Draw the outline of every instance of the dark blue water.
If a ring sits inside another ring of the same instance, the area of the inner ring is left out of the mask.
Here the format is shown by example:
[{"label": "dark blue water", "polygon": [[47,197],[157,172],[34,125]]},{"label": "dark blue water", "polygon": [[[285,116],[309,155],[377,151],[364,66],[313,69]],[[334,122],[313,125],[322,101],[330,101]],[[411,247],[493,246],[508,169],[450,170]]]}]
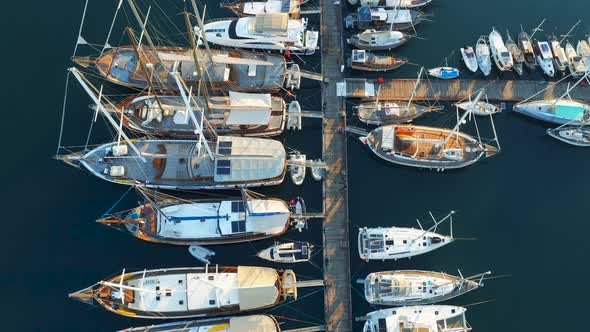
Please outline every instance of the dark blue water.
[{"label": "dark blue water", "polygon": [[[585,324],[586,298],[590,290],[586,283],[589,222],[587,215],[590,158],[587,150],[568,146],[545,135],[547,125],[506,111],[495,119],[503,150],[501,154],[463,170],[437,173],[393,166],[376,159],[352,137],[349,144],[350,220],[353,281],[372,271],[391,269],[428,269],[454,273],[459,267],[465,275],[493,269],[497,275],[512,274],[507,278],[490,280],[484,288],[450,302],[461,306],[486,301],[493,302],[469,307],[468,318],[475,331],[558,331]],[[67,294],[124,269],[189,266],[197,264],[184,247],[148,244],[93,222],[128,189],[110,184],[51,159],[57,143],[64,83],[84,1],[68,1],[10,2],[0,23],[3,32],[3,125],[4,149],[2,166],[3,198],[3,263],[2,284],[4,329],[32,331],[106,331],[150,323],[123,318],[66,298]],[[417,31],[424,40],[414,40],[397,53],[425,66],[441,66],[446,56],[450,65],[457,64],[457,49],[465,44],[474,44],[480,34],[488,34],[492,27],[517,33],[522,23],[529,30],[546,17],[545,31],[564,32],[590,9],[590,1],[509,1],[439,0],[430,10],[435,22],[422,24]],[[451,209],[456,210],[455,235],[478,240],[460,241],[433,253],[405,261],[361,263],[356,252],[356,229],[361,226],[414,226],[416,217],[426,223],[429,210],[440,217]],[[83,145],[91,115],[87,108],[89,101],[75,84],[71,84],[63,145]],[[318,324],[323,320],[323,292],[301,291],[302,300],[269,312],[301,321]],[[116,1],[91,1],[84,36],[89,42],[103,43]],[[268,265],[253,257],[256,251],[271,244],[273,240],[215,248],[217,264]],[[315,159],[321,156],[321,128],[318,121],[306,121],[303,133],[287,133],[279,139]],[[284,185],[262,192],[284,198],[304,197],[311,210],[321,211],[321,185],[309,179],[299,188],[286,181]],[[318,109],[320,94],[317,83],[308,83],[297,96],[306,110]],[[289,232],[284,239],[306,239],[321,249],[321,223],[313,221],[306,233]],[[165,0],[156,2],[182,27],[182,1]],[[294,267],[298,275],[320,279],[321,254],[313,262]],[[360,316],[373,309],[358,294],[356,285],[352,292],[354,316]],[[453,113],[430,115],[418,122],[453,126]],[[95,144],[111,137],[101,121],[92,136]],[[230,16],[211,1],[208,11],[211,17]],[[419,68],[406,67],[390,77],[411,77]],[[317,56],[304,59],[306,68],[319,70]],[[137,198],[129,194],[121,203],[122,210],[133,206]],[[168,21],[160,17],[161,31],[175,33]],[[111,41],[115,46],[122,37],[119,23]],[[578,38],[590,30],[586,22],[576,31]],[[306,325],[288,321],[286,327]],[[538,73],[530,76],[542,80]]]}]

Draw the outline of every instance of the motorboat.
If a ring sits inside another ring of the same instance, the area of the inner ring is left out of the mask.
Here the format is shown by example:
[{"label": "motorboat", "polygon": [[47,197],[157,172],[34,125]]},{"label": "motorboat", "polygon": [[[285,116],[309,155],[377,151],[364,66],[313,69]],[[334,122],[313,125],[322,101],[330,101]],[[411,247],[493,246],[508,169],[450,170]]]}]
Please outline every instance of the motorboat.
[{"label": "motorboat", "polygon": [[564,48],[560,44],[559,40],[557,38],[554,34],[550,34],[547,36],[547,40],[550,46],[553,55],[553,59],[554,67],[561,72],[564,73],[568,67],[569,63],[568,57],[566,55]]},{"label": "motorboat", "polygon": [[518,36],[518,46],[522,51],[524,56],[525,62],[524,62],[527,67],[532,70],[536,68],[537,64],[536,58],[530,37],[525,31],[521,31]]},{"label": "motorboat", "polygon": [[306,262],[310,260],[312,255],[313,247],[312,245],[306,242],[300,242],[278,243],[257,253],[257,256],[265,260],[277,263],[295,263]]},{"label": "motorboat", "polygon": [[523,53],[516,43],[511,37],[510,33],[507,31],[507,38],[505,43],[506,47],[512,55],[513,59],[513,68],[515,72],[519,75],[523,75],[524,71],[524,66],[525,58]]},{"label": "motorboat", "polygon": [[459,77],[460,73],[460,72],[457,68],[449,67],[438,67],[436,68],[432,68],[427,71],[428,75],[441,79],[453,79]]},{"label": "motorboat", "polygon": [[565,53],[568,59],[568,68],[571,75],[576,78],[582,77],[586,72],[587,70],[585,62],[583,58],[577,54],[576,50],[570,42],[566,42]]},{"label": "motorboat", "polygon": [[[279,135],[283,132],[288,116],[286,109],[286,104],[283,98],[267,94],[245,93],[230,91],[227,96],[215,96],[191,98],[192,109],[202,112],[208,123],[218,134],[236,135],[253,137],[260,136],[266,137]],[[194,130],[195,126],[181,96],[167,95],[141,95],[127,97],[115,108],[108,108],[116,117],[124,116],[123,125],[132,130],[141,134],[159,137],[190,138],[196,137]]]},{"label": "motorboat", "polygon": [[543,71],[543,73],[550,77],[555,77],[555,68],[553,64],[553,55],[551,51],[550,47],[548,43],[544,41],[539,41],[535,43],[534,48],[537,63]]},{"label": "motorboat", "polygon": [[405,44],[411,37],[403,32],[397,31],[378,31],[374,29],[367,29],[360,33],[352,35],[350,39],[347,39],[348,43],[360,49],[369,50],[390,50]]},{"label": "motorboat", "polygon": [[547,122],[563,125],[563,124],[576,125],[586,125],[590,123],[590,105],[586,103],[579,101],[567,99],[552,99],[550,100],[538,100],[515,104],[513,110],[519,113]]},{"label": "motorboat", "polygon": [[568,144],[581,147],[590,147],[590,129],[583,126],[563,126],[558,128],[552,129],[547,129],[547,134],[552,137]]},{"label": "motorboat", "polygon": [[301,185],[305,179],[306,173],[306,165],[305,167],[306,159],[306,155],[302,154],[298,152],[293,153],[289,154],[289,162],[292,162],[289,166],[290,175],[292,180],[295,185]]},{"label": "motorboat", "polygon": [[428,112],[435,110],[439,110],[442,108],[436,107],[426,106],[414,103],[404,103],[387,101],[383,102],[364,102],[354,107],[358,117],[361,122],[371,125],[396,124],[412,121],[413,120]]},{"label": "motorboat", "polygon": [[472,330],[471,326],[467,323],[465,316],[466,309],[462,307],[446,305],[430,305],[428,306],[412,306],[388,309],[383,309],[371,312],[367,314],[362,318],[366,320],[363,328],[363,332],[404,332],[408,331],[417,332],[467,332]]},{"label": "motorboat", "polygon": [[481,36],[478,40],[476,44],[476,55],[478,66],[484,75],[487,76],[491,73],[492,67],[490,52],[490,49],[485,38],[486,37]]},{"label": "motorboat", "polygon": [[222,4],[222,6],[230,10],[240,17],[250,16],[254,16],[258,14],[269,13],[285,13],[289,14],[291,18],[299,18],[301,14],[301,10],[300,6],[307,1],[293,0],[255,0],[257,1],[249,0],[236,0],[232,2]]},{"label": "motorboat", "polygon": [[459,276],[455,276],[440,272],[413,270],[398,270],[396,271],[387,271],[370,273],[364,280],[359,280],[356,282],[364,284],[364,295],[367,302],[373,305],[383,305],[399,307],[413,305],[420,305],[437,303],[457,297],[483,286],[483,281],[485,277],[491,274],[491,272],[487,272],[468,277]]},{"label": "motorboat", "polygon": [[586,68],[586,73],[590,72],[590,45],[587,41],[583,40],[579,40],[581,41],[578,41],[576,51],[577,49],[577,53],[583,60],[584,64]]},{"label": "motorboat", "polygon": [[[430,4],[434,0],[360,0],[360,5],[364,7],[379,7],[400,8],[404,8],[415,9],[419,8],[424,7]],[[355,0],[353,1],[359,1]]]},{"label": "motorboat", "polygon": [[291,225],[291,218],[294,207],[281,199],[269,198],[257,198],[245,196],[241,198],[195,199],[180,198],[160,192],[155,192],[144,189],[138,189],[141,195],[142,201],[137,207],[125,211],[109,213],[96,221],[129,233],[139,239],[150,242],[180,245],[213,245],[237,243],[264,239],[279,236],[285,233]]},{"label": "motorboat", "polygon": [[399,58],[389,55],[383,55],[377,54],[364,50],[353,49],[349,64],[352,69],[375,72],[383,72],[397,69],[403,65],[408,63],[408,60],[404,58]]},{"label": "motorboat", "polygon": [[457,103],[455,106],[466,111],[470,112],[475,115],[486,116],[496,114],[501,112],[501,108],[498,106],[482,100],[483,96],[485,92],[484,90],[480,90],[474,100],[469,100]]},{"label": "motorboat", "polygon": [[451,211],[447,216],[438,221],[433,216],[434,226],[426,230],[413,228],[401,227],[394,227],[360,228],[358,236],[358,250],[360,258],[366,261],[375,260],[394,260],[413,257],[433,251],[453,242],[452,225],[450,235],[443,235],[435,232],[437,226],[447,220],[452,224],[452,217],[455,212]]},{"label": "motorboat", "polygon": [[217,318],[188,321],[179,321],[147,326],[127,328],[118,332],[178,332],[182,331],[207,332],[244,332],[248,331],[279,332],[281,331],[279,324],[273,315],[249,315],[247,316],[241,316]]},{"label": "motorboat", "polygon": [[195,27],[195,35],[200,36],[205,35],[207,41],[218,46],[269,51],[289,52],[300,55],[313,55],[318,48],[319,36],[318,31],[312,31],[308,29],[308,22],[306,18],[294,19],[289,17],[288,13],[259,13],[254,16],[214,20],[204,24],[203,33],[199,27]]},{"label": "motorboat", "polygon": [[460,49],[461,54],[464,62],[467,68],[472,72],[477,72],[478,68],[478,64],[475,52],[471,46],[464,46],[466,47]]},{"label": "motorboat", "polygon": [[347,28],[366,29],[389,30],[408,30],[413,29],[425,19],[425,15],[419,11],[411,9],[388,8],[380,7],[359,7],[356,13],[350,14],[344,18]]},{"label": "motorboat", "polygon": [[100,306],[111,312],[132,318],[163,319],[218,316],[235,314],[272,307],[290,298],[297,298],[296,274],[291,270],[278,271],[270,268],[242,266],[232,267],[208,266],[202,267],[170,268],[129,272],[125,270],[120,274],[102,280],[91,286],[70,294],[70,298],[78,299],[83,302]]},{"label": "motorboat", "polygon": [[501,35],[494,28],[489,36],[489,43],[492,57],[497,67],[501,71],[508,71],[512,69],[514,62],[511,54],[504,43]]}]

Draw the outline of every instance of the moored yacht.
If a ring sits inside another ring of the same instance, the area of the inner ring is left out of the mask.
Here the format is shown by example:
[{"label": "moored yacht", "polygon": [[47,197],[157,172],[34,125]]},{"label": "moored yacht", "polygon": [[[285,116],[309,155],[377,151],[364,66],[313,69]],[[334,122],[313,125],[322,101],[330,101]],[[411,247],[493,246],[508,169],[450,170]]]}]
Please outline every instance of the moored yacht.
[{"label": "moored yacht", "polygon": [[534,51],[531,40],[529,36],[525,31],[521,31],[518,36],[518,46],[522,51],[524,56],[525,64],[529,69],[536,69],[537,63]]},{"label": "moored yacht", "polygon": [[411,121],[432,110],[441,110],[437,107],[425,106],[413,103],[388,102],[365,102],[353,107],[356,109],[359,120],[364,123],[372,125],[395,124],[407,122]]},{"label": "moored yacht", "polygon": [[525,59],[523,53],[512,38],[509,32],[507,32],[507,38],[505,44],[507,48],[511,54],[513,58],[513,68],[518,75],[523,75],[524,71],[524,65]]},{"label": "moored yacht", "polygon": [[501,36],[494,28],[489,36],[489,43],[492,57],[497,67],[501,71],[508,71],[512,69],[513,65],[513,59],[511,54],[508,49],[507,49]]},{"label": "moored yacht", "polygon": [[568,59],[568,68],[571,75],[576,78],[583,76],[587,70],[584,59],[577,54],[576,50],[570,42],[566,42],[565,52]]},{"label": "moored yacht", "polygon": [[163,193],[152,192],[145,190],[139,190],[143,198],[143,202],[138,206],[130,210],[109,214],[96,221],[127,232],[140,239],[151,242],[181,245],[212,245],[236,243],[263,239],[283,235],[288,229],[291,224],[292,208],[285,201],[278,199],[259,199],[246,197],[241,199],[234,198],[190,200],[177,198]]},{"label": "moored yacht", "polygon": [[291,270],[279,271],[270,268],[241,266],[233,267],[206,266],[202,267],[172,268],[126,272],[110,277],[82,290],[72,293],[70,297],[91,304],[96,304],[114,313],[124,316],[136,318],[163,319],[228,315],[271,307],[289,298],[297,298],[296,274]]},{"label": "moored yacht", "polygon": [[406,43],[411,37],[403,32],[397,31],[378,31],[374,29],[368,29],[360,33],[352,35],[347,41],[355,47],[366,50],[389,50],[400,46]]},{"label": "moored yacht", "polygon": [[492,272],[486,272],[465,278],[461,275],[455,276],[440,272],[412,270],[399,270],[395,271],[387,271],[370,273],[364,280],[357,280],[364,285],[364,292],[365,298],[369,303],[374,305],[401,306],[430,304],[448,300],[459,296],[483,286],[483,279]]},{"label": "moored yacht", "polygon": [[313,247],[312,245],[306,242],[299,242],[277,243],[270,247],[262,250],[257,253],[258,258],[277,263],[295,263],[306,262],[310,260],[312,255]]},{"label": "moored yacht", "polygon": [[353,49],[351,57],[349,60],[349,64],[352,69],[359,70],[377,72],[382,72],[396,69],[409,62],[404,58],[400,58],[389,55],[376,54],[365,50],[361,50]]},{"label": "moored yacht", "polygon": [[375,260],[394,260],[413,257],[422,254],[438,249],[454,241],[451,225],[451,235],[444,235],[434,232],[438,225],[449,219],[452,226],[452,217],[455,212],[451,211],[447,216],[438,221],[433,216],[434,224],[429,230],[403,227],[394,227],[360,228],[358,236],[358,250],[360,258],[366,261]]},{"label": "moored yacht", "polygon": [[403,30],[414,29],[415,26],[424,21],[424,14],[416,10],[378,7],[373,8],[367,7],[359,7],[356,13],[348,15],[344,20],[349,28],[368,29],[373,28],[379,30]]},{"label": "moored yacht", "polygon": [[471,46],[464,46],[466,47],[460,49],[461,55],[464,62],[466,66],[470,71],[475,73],[478,69],[478,65],[476,56],[475,52]]},{"label": "moored yacht", "polygon": [[256,14],[269,13],[285,13],[289,14],[291,18],[299,18],[301,12],[300,5],[307,1],[293,0],[255,0],[257,1],[249,0],[237,0],[230,3],[222,4],[222,6],[230,10],[240,17],[249,16],[255,16]]},{"label": "moored yacht", "polygon": [[576,49],[579,56],[582,57],[584,64],[586,67],[587,72],[590,71],[590,45],[587,41],[583,40],[579,40],[577,44],[577,48]]},{"label": "moored yacht", "polygon": [[319,35],[317,31],[308,30],[307,23],[307,19],[303,18],[299,19],[291,19],[287,13],[261,13],[250,17],[234,18],[215,20],[204,24],[202,32],[199,27],[195,27],[195,32],[197,36],[205,35],[208,42],[221,46],[237,48],[271,51],[290,52],[301,55],[313,55],[318,47]]},{"label": "moored yacht", "polygon": [[206,319],[191,321],[180,321],[154,325],[128,328],[118,332],[178,332],[182,331],[203,332],[246,332],[250,331],[273,332],[280,332],[281,330],[277,321],[272,315],[250,315],[248,316],[242,316],[218,318]]},{"label": "moored yacht", "polygon": [[568,66],[569,62],[564,49],[560,44],[558,39],[554,34],[550,34],[546,37],[551,48],[555,68],[561,72],[565,72]]},{"label": "moored yacht", "polygon": [[478,66],[484,75],[484,76],[488,76],[491,72],[492,68],[490,49],[485,39],[482,35],[478,40],[476,44],[476,55]]},{"label": "moored yacht", "polygon": [[[385,7],[402,8],[409,8],[414,9],[426,6],[430,4],[434,0],[360,0],[360,5],[364,7],[377,7],[381,6]],[[351,0],[348,1],[352,3]]]},{"label": "moored yacht", "polygon": [[514,105],[513,110],[519,113],[544,121],[557,124],[585,125],[590,123],[590,105],[586,103],[579,101],[567,99],[554,99],[550,100],[542,100],[519,103]]},{"label": "moored yacht", "polygon": [[537,63],[540,67],[542,69],[543,73],[552,78],[555,74],[555,68],[553,64],[553,55],[551,51],[550,47],[548,43],[544,41],[537,41],[534,46],[534,51],[536,58]]},{"label": "moored yacht", "polygon": [[377,310],[369,313],[363,318],[366,322],[363,328],[363,332],[404,332],[408,331],[425,332],[467,332],[472,330],[465,317],[466,309],[462,307],[443,305],[432,305],[428,306],[411,306],[398,308]]},{"label": "moored yacht", "polygon": [[553,129],[547,129],[547,134],[552,137],[556,139],[571,145],[582,147],[590,147],[590,129],[584,126],[563,126]]}]

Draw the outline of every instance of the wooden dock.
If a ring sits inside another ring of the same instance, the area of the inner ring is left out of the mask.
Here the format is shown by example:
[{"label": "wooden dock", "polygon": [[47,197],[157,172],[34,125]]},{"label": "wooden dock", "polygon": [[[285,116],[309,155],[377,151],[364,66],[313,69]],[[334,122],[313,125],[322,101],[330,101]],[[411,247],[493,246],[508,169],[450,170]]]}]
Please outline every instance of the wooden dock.
[{"label": "wooden dock", "polygon": [[342,48],[342,9],[339,1],[329,0],[321,0],[321,30],[322,74],[323,80],[322,99],[324,116],[323,123],[323,159],[327,167],[326,175],[323,184],[323,206],[325,217],[323,225],[323,239],[325,300],[324,305],[326,325],[326,331],[352,331],[351,288],[348,209],[347,180],[347,142],[345,129],[346,125],[346,110],[343,98],[337,96],[337,82],[343,80],[344,76],[340,69],[344,63]]},{"label": "wooden dock", "polygon": [[[461,79],[449,80],[423,80],[419,82],[414,101],[430,101],[434,100],[449,101],[455,101],[466,99],[477,91],[485,87],[488,99],[492,101],[504,101],[515,102],[522,101],[536,94],[545,89],[548,89],[534,99],[549,99],[561,97],[575,81],[557,83],[541,81],[515,80],[499,80],[495,81],[483,80],[465,80]],[[386,101],[396,101],[409,100],[416,84],[416,79],[396,79],[383,81],[360,79],[346,79],[338,82],[338,95],[351,98],[376,99]],[[590,85],[576,87],[570,93],[571,98],[590,102]]]}]

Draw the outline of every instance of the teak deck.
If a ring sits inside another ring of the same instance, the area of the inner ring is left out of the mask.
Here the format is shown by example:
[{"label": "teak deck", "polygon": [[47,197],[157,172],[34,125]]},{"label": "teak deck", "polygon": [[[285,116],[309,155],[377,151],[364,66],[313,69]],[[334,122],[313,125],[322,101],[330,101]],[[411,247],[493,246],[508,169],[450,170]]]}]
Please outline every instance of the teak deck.
[{"label": "teak deck", "polygon": [[337,96],[337,82],[344,79],[339,67],[344,64],[342,48],[342,9],[340,3],[329,0],[321,0],[321,9],[322,71],[324,79],[322,93],[322,98],[324,115],[323,124],[323,159],[327,165],[327,171],[323,185],[323,202],[325,217],[323,226],[325,302],[324,306],[327,331],[352,331],[351,288],[348,213],[347,178],[347,145],[345,129],[346,123],[346,111],[343,98]]},{"label": "teak deck", "polygon": [[[504,101],[515,102],[522,101],[536,94],[545,89],[548,89],[534,99],[546,99],[559,98],[567,91],[569,82],[571,88],[576,81],[563,81],[558,83],[541,81],[515,80],[500,80],[496,81],[484,80],[466,80],[462,79],[446,80],[433,79],[427,80],[423,79],[419,84],[414,100],[419,101],[437,100],[446,101],[455,101],[466,99],[477,91],[485,87],[488,99],[492,101]],[[400,79],[386,80],[380,83],[376,80],[354,79],[347,79],[340,84],[341,88],[338,94],[344,97],[375,99],[387,101],[409,100],[414,90],[416,79]],[[590,101],[590,85],[578,86],[569,93],[572,98],[584,101]]]}]

